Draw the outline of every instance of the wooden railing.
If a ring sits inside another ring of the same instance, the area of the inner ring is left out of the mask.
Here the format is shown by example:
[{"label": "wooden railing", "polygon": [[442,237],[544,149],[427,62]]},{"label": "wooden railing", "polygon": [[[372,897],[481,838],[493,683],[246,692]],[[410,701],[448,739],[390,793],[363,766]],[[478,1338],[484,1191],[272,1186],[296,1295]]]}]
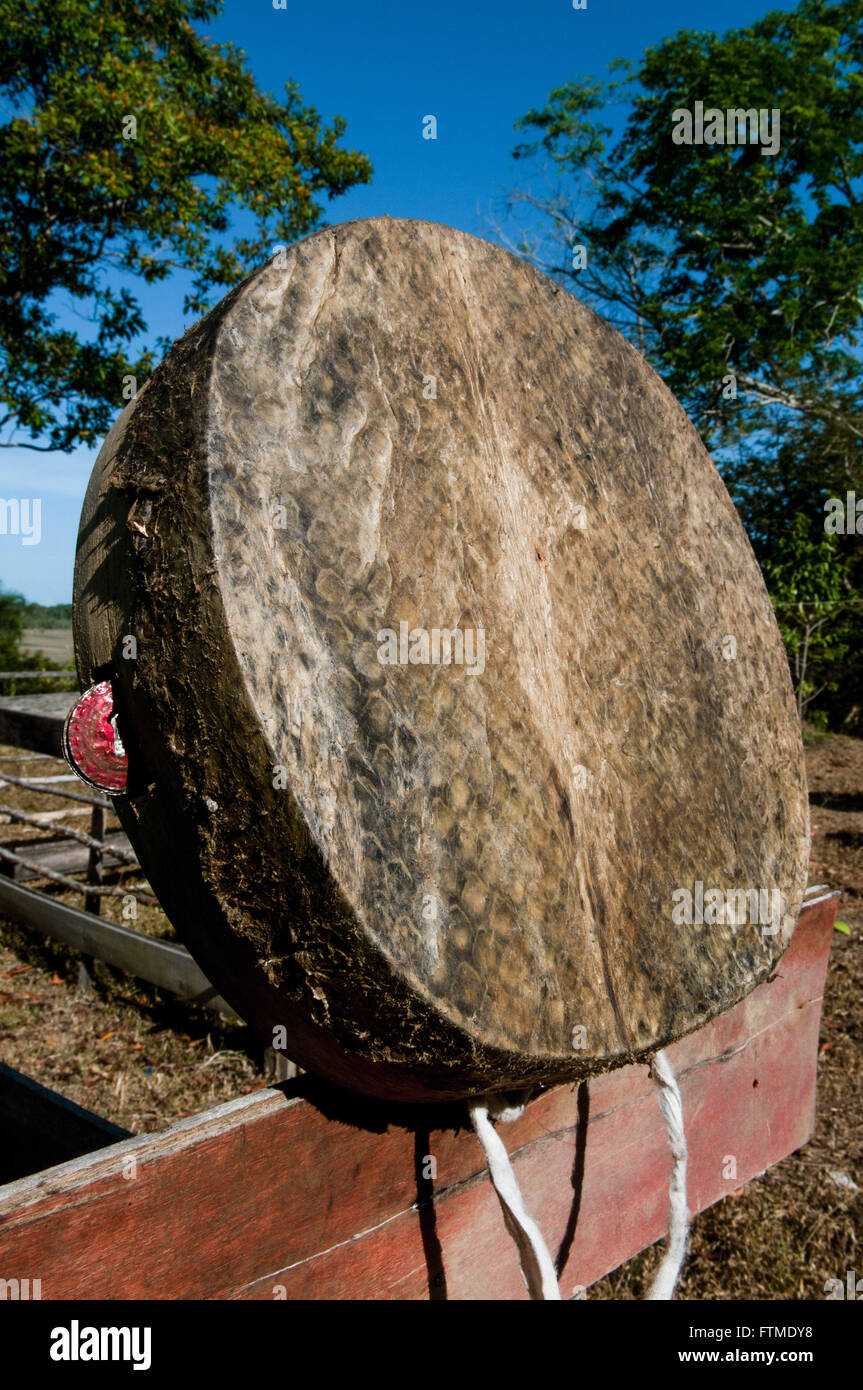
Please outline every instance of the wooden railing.
[{"label": "wooden railing", "polygon": [[[119,865],[136,867],[138,859],[123,831],[106,831],[106,815],[112,811],[112,801],[85,789],[59,756],[64,715],[75,697],[70,694],[64,705],[63,697],[48,697],[52,705],[46,710],[45,697],[14,697],[0,700],[0,741],[14,734],[23,752],[0,756],[0,762],[54,759],[63,771],[44,777],[19,776],[0,770],[0,788],[15,788],[39,796],[59,798],[92,812],[88,833],[63,818],[79,812],[53,810],[40,815],[6,803],[0,804],[0,815],[12,822],[52,833],[52,840],[35,840],[10,848],[0,843],[0,912],[29,928],[66,943],[82,953],[80,976],[82,983],[91,984],[92,961],[97,959],[177,995],[181,1000],[204,1004],[230,1017],[236,1017],[182,945],[151,936],[133,928],[103,920],[100,915],[101,900],[108,897],[131,898],[144,905],[159,905],[145,883],[106,884],[103,880],[106,857]],[[84,897],[83,912],[20,880],[45,880]]]}]

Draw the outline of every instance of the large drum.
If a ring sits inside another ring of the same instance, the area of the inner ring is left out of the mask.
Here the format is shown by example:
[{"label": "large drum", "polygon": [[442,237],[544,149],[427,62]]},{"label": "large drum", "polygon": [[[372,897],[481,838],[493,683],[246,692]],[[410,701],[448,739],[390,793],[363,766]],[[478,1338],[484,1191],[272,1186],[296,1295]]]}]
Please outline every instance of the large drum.
[{"label": "large drum", "polygon": [[75,579],[75,649],[82,684],[110,680],[130,778],[119,816],[172,923],[222,995],[267,1038],[306,1068],[363,1092],[402,1100],[438,1099],[566,1080],[647,1056],[735,1003],[768,975],[789,940],[806,881],[809,838],[801,740],[784,651],[757,563],[722,482],[686,415],[637,351],[569,293],[502,249],[440,225],[379,218],[326,229],[278,254],[184,336],[115,425],[97,461],[82,514]]}]

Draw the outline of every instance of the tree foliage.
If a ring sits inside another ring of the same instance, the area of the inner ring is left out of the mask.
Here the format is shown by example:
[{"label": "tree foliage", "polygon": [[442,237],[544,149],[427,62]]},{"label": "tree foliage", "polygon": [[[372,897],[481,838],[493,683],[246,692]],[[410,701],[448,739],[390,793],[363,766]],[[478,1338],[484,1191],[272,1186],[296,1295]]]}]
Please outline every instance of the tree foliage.
[{"label": "tree foliage", "polygon": [[[17,430],[30,448],[62,449],[98,441],[123,401],[123,378],[147,376],[155,360],[152,349],[132,355],[131,346],[147,329],[134,281],[152,285],[183,269],[192,279],[184,310],[203,314],[209,294],[234,284],[280,243],[288,243],[322,224],[322,197],[330,199],[371,177],[367,158],[338,144],[346,126],[338,116],[325,128],[315,108],[303,104],[295,84],[286,84],[284,101],[259,90],[240,50],[202,37],[194,28],[219,14],[220,0],[151,0],[140,6],[114,0],[0,0],[0,87],[11,115],[0,129],[0,422],[6,444]],[[83,335],[57,323],[57,310],[70,304],[88,323]],[[248,232],[231,236],[232,216],[240,213]]]},{"label": "tree foliage", "polygon": [[[722,35],[684,31],[647,50],[637,71],[621,60],[611,67],[624,75],[604,83],[575,79],[551,93],[545,108],[529,111],[516,125],[533,136],[513,152],[521,160],[544,155],[552,183],[546,192],[515,195],[539,214],[541,237],[528,235],[525,249],[619,326],[658,367],[711,443],[718,444],[775,421],[775,407],[831,423],[853,440],[860,437],[862,422],[859,355],[863,279],[863,73],[863,0],[805,0],[794,12],[772,12],[748,28]],[[673,112],[693,108],[698,100],[707,108],[780,110],[780,149],[770,156],[755,143],[682,145],[672,141]],[[620,100],[632,105],[619,139],[598,114]],[[587,247],[587,267],[574,271],[568,249],[575,243]],[[723,376],[735,374],[739,397],[722,396]]]},{"label": "tree foliage", "polygon": [[[64,670],[64,664],[46,658],[41,651],[24,653],[20,650],[23,632],[31,617],[31,607],[20,593],[3,590],[0,580],[0,671],[16,672]],[[51,678],[41,679],[27,677],[22,680],[0,680],[0,695],[4,696],[21,693],[30,694],[53,691],[78,689],[75,680]]]},{"label": "tree foliage", "polygon": [[[824,538],[824,502],[852,490],[863,499],[863,380],[860,351],[863,304],[863,0],[804,0],[793,12],[773,11],[753,25],[723,35],[683,30],[647,50],[639,66],[615,61],[606,82],[577,78],[552,91],[545,106],[526,113],[516,124],[525,138],[513,153],[534,176],[510,197],[510,211],[521,230],[508,241],[608,318],[646,355],[687,409],[717,460],[771,583],[792,666],[803,662],[801,708],[818,701],[838,723],[852,719],[862,728],[863,653],[846,629],[852,612],[859,628],[863,584],[863,545],[855,537]],[[675,112],[695,111],[697,102],[725,112],[779,112],[779,144],[772,155],[754,141],[693,144],[674,142]],[[629,108],[616,137],[609,121],[616,103]],[[804,626],[793,635],[792,609]],[[814,604],[830,621],[812,618]]]},{"label": "tree foliage", "polygon": [[0,590],[0,670],[24,669],[17,666],[20,659],[20,644],[23,626],[22,615],[25,599],[19,594]]},{"label": "tree foliage", "polygon": [[837,689],[839,673],[852,639],[852,632],[847,620],[852,603],[839,562],[837,537],[822,532],[813,534],[811,519],[803,512],[795,517],[782,550],[765,564],[765,574],[790,662],[799,714],[803,717],[814,700],[825,691]]}]

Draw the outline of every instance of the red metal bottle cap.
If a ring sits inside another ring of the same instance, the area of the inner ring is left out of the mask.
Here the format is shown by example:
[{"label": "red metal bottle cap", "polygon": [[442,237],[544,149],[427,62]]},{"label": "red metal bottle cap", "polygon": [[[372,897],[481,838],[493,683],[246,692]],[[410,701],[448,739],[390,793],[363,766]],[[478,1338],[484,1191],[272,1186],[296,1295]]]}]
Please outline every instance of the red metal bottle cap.
[{"label": "red metal bottle cap", "polygon": [[116,794],[125,792],[127,783],[128,762],[116,724],[111,683],[107,681],[89,687],[67,716],[63,733],[63,752],[66,760],[79,777],[95,788]]}]

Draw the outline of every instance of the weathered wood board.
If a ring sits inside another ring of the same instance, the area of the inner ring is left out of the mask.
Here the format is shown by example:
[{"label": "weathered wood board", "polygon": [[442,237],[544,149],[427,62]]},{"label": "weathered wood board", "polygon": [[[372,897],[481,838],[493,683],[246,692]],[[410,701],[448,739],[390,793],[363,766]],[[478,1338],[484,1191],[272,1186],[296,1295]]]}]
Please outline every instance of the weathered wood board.
[{"label": "weathered wood board", "polygon": [[0,912],[56,940],[62,941],[83,953],[170,991],[185,1001],[199,1003],[230,1016],[234,1016],[231,1008],[221,997],[183,946],[95,916],[0,875]]},{"label": "weathered wood board", "polygon": [[[434,1099],[588,1074],[644,1056],[728,1009],[767,976],[787,943],[806,880],[809,843],[802,747],[785,654],[756,561],[722,482],[684,412],[636,350],[568,293],[501,249],[439,225],[383,219],[325,230],[279,254],[184,336],[115,426],[97,462],[82,516],[75,579],[75,655],[83,684],[111,677],[129,761],[130,797],[117,811],[164,908],[219,991],[269,1040],[285,1029],[289,1056],[332,1080],[381,1096]],[[775,921],[725,918],[704,929],[674,919],[677,894],[751,892],[782,903]]]},{"label": "weathered wood board", "polygon": [[[90,855],[89,849],[78,841],[58,835],[51,839],[12,841],[4,841],[4,847],[19,852],[37,867],[32,869],[19,865],[11,865],[11,876],[18,881],[26,881],[39,877],[38,868],[45,867],[59,873],[72,874],[86,870]],[[123,832],[110,832],[104,836],[105,849],[116,848],[129,850],[130,846],[127,838]]]},{"label": "weathered wood board", "polygon": [[[387,1106],[321,1085],[306,1077],[179,1122],[161,1134],[141,1136],[0,1189],[0,1267],[7,1277],[42,1277],[42,1299],[326,1298],[423,1299],[525,1298],[517,1256],[463,1106]],[[668,1050],[681,1087],[689,1151],[688,1194],[691,1211],[701,1211],[806,1142],[813,1128],[821,1000],[837,902],[833,896],[803,909],[792,943],[773,977],[726,1014]],[[557,1087],[531,1104],[519,1122],[501,1127],[526,1203],[560,1262],[564,1298],[659,1238],[666,1229],[670,1153],[648,1068],[632,1065],[573,1087]]]},{"label": "weathered wood board", "polygon": [[57,757],[61,756],[63,723],[68,712],[75,702],[75,694],[63,692],[10,696],[0,698],[0,742]]}]

